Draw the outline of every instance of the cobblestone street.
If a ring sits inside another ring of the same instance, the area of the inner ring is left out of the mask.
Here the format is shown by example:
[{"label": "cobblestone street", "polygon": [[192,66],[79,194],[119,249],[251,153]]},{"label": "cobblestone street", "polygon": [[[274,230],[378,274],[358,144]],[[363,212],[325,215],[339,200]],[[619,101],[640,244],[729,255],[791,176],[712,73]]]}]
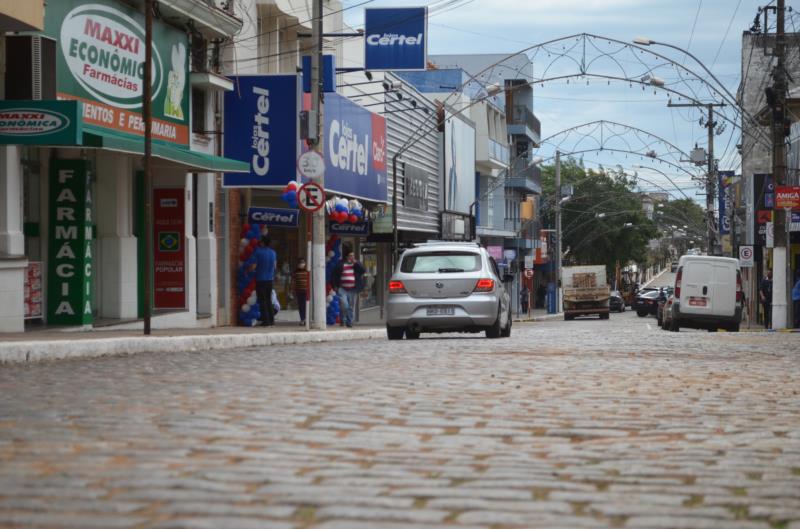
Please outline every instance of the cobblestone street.
[{"label": "cobblestone street", "polygon": [[515,325],[511,339],[487,340],[481,335],[424,336],[418,341],[358,341],[207,353],[151,354],[0,367],[0,527],[321,529],[534,528],[800,528],[800,333],[664,333],[654,321],[628,312],[611,315],[611,320],[555,321]]}]

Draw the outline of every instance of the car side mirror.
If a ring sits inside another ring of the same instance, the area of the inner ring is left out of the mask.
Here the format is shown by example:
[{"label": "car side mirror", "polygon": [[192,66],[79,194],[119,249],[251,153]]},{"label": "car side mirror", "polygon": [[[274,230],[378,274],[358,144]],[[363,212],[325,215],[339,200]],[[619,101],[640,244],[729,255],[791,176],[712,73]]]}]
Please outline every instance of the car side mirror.
[{"label": "car side mirror", "polygon": [[503,282],[505,283],[509,283],[513,282],[514,277],[513,274],[504,274],[503,277]]}]

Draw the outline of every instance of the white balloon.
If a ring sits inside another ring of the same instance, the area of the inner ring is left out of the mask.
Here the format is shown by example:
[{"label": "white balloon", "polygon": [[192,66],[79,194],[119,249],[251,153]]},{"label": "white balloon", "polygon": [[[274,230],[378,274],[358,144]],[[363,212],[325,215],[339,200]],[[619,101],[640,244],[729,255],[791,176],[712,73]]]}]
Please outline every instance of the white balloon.
[{"label": "white balloon", "polygon": [[245,313],[249,311],[250,307],[250,305],[248,304],[243,304],[241,307],[241,311]]},{"label": "white balloon", "polygon": [[327,256],[331,258],[334,257],[335,254],[334,251],[329,251],[327,255]]},{"label": "white balloon", "polygon": [[250,321],[252,322],[250,323],[251,327],[255,327],[257,325],[257,321],[254,319]]},{"label": "white balloon", "polygon": [[255,303],[257,299],[257,294],[254,292],[248,297],[247,302],[251,305],[255,304]]}]

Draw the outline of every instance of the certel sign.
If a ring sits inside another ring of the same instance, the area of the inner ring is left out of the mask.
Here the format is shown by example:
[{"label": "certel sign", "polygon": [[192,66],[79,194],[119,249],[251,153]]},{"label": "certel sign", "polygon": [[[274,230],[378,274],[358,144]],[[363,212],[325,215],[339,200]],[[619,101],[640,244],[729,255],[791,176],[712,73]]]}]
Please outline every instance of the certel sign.
[{"label": "certel sign", "polygon": [[81,160],[53,160],[51,164],[50,185],[49,261],[48,266],[48,303],[47,320],[49,324],[74,325],[88,324],[92,322],[91,292],[92,280],[92,200],[89,179],[88,162]]},{"label": "certel sign", "polygon": [[[45,23],[45,32],[58,40],[60,52],[57,58],[57,90],[59,99],[76,99],[84,102],[83,119],[85,124],[142,136],[145,124],[140,114],[145,66],[145,37],[143,16],[138,10],[112,0],[98,0],[88,3],[78,0],[60,0],[48,4]],[[188,145],[188,42],[186,34],[157,20],[153,28],[152,65],[153,134],[155,139],[184,145]]]},{"label": "certel sign", "polygon": [[274,208],[262,207],[251,207],[248,211],[248,220],[251,225],[256,224],[269,226],[288,227],[298,227],[299,211],[296,209]]},{"label": "certel sign", "polygon": [[250,163],[250,174],[228,173],[224,175],[224,187],[250,187],[283,186],[296,179],[297,139],[300,86],[296,75],[256,75],[231,77],[237,89],[224,95],[225,116],[224,123],[224,148],[226,157]]},{"label": "certel sign", "polygon": [[365,70],[425,70],[427,61],[427,7],[412,7],[410,8],[370,8],[365,10]]}]

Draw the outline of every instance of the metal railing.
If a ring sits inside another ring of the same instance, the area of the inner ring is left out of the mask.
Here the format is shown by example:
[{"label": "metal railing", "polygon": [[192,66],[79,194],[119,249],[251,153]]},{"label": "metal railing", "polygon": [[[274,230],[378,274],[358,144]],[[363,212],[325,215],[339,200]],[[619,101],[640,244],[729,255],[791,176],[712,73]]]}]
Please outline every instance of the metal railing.
[{"label": "metal railing", "polygon": [[493,159],[498,161],[504,164],[508,164],[510,159],[510,154],[509,145],[500,143],[490,138],[488,140],[488,156]]},{"label": "metal railing", "polygon": [[539,137],[541,134],[541,125],[539,120],[527,106],[523,105],[514,105],[512,109],[511,118],[511,124],[520,124],[525,125]]}]

